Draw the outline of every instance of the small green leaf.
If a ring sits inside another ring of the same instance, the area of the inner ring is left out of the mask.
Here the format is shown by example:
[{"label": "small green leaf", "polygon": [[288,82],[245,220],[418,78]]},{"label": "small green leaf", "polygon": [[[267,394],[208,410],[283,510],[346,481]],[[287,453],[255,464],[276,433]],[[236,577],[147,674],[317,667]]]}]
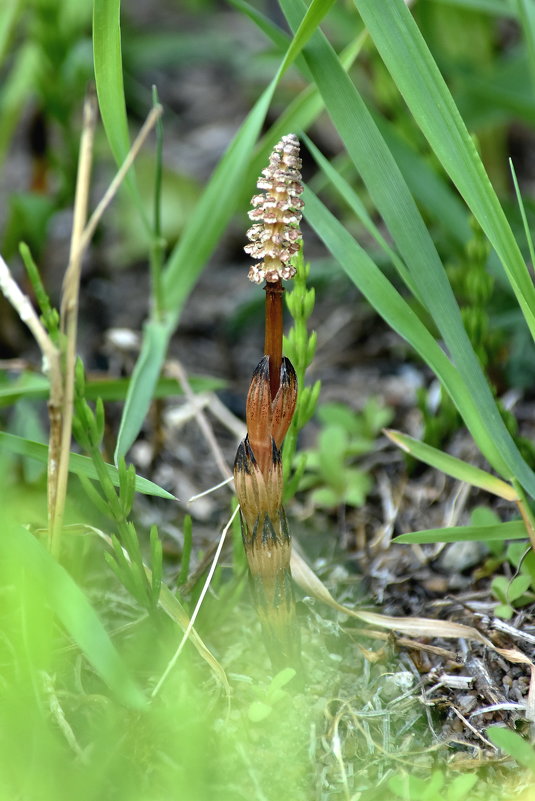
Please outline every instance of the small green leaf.
[{"label": "small green leaf", "polygon": [[493,579],[491,586],[491,590],[494,594],[502,603],[507,604],[508,602],[508,580],[503,576],[498,576]]},{"label": "small green leaf", "polygon": [[487,729],[487,735],[492,742],[498,747],[514,758],[521,765],[535,772],[535,751],[533,747],[517,733],[508,728],[497,726],[492,726]]},{"label": "small green leaf", "polygon": [[284,687],[295,677],[297,671],[293,668],[287,667],[277,673],[272,679],[269,686],[268,693],[270,694],[279,692]]},{"label": "small green leaf", "polygon": [[452,780],[450,782],[446,792],[446,801],[463,801],[468,795],[474,786],[478,781],[478,777],[476,773],[465,773],[457,776]]},{"label": "small green leaf", "polygon": [[333,489],[326,487],[321,487],[312,492],[311,499],[313,504],[317,506],[329,509],[329,508],[333,508],[339,505],[341,501],[341,495]]},{"label": "small green leaf", "polygon": [[528,575],[519,575],[512,579],[509,585],[508,592],[508,601],[513,602],[521,598],[531,586],[531,577]]},{"label": "small green leaf", "polygon": [[254,700],[250,705],[248,709],[248,718],[253,722],[257,723],[267,719],[274,709],[269,705],[259,700]]},{"label": "small green leaf", "polygon": [[372,481],[369,475],[362,471],[354,469],[348,469],[346,472],[347,488],[344,494],[344,502],[348,505],[357,507],[361,507],[365,503],[366,497],[372,486]]},{"label": "small green leaf", "polygon": [[514,613],[513,609],[510,605],[506,604],[498,604],[494,610],[494,614],[498,617],[503,618],[501,619],[507,620],[511,619]]},{"label": "small green leaf", "polygon": [[113,462],[118,465],[120,458],[124,457],[138,435],[152,400],[155,385],[165,358],[170,331],[166,325],[157,321],[149,321],[145,327],[141,352],[135,366],[122,415]]}]

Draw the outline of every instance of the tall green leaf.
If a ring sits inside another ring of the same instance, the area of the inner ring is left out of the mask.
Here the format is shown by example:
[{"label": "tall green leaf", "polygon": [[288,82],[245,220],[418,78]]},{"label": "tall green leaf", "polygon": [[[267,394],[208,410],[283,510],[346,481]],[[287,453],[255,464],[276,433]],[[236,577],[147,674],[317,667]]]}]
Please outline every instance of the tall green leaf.
[{"label": "tall green leaf", "polygon": [[[101,118],[111,150],[117,165],[121,165],[125,159],[130,148],[130,140],[124,92],[120,22],[121,0],[93,0],[93,55],[95,82]],[[147,242],[149,235],[149,226],[144,205],[138,190],[133,166],[125,179],[125,184],[135,204],[147,234]]]},{"label": "tall green leaf", "polygon": [[140,430],[154,394],[155,389],[166,354],[170,333],[169,325],[152,320],[145,325],[141,351],[134,368],[121,419],[114,455],[114,461],[117,466],[120,459],[124,457],[136,438]]},{"label": "tall green leaf", "polygon": [[110,639],[99,618],[85,595],[62,565],[57,562],[40,542],[25,527],[4,528],[0,542],[1,560],[14,559],[16,564],[23,565],[30,580],[29,584],[35,592],[41,595],[43,602],[49,605],[64,628],[117,698],[128,706],[140,709],[146,706],[146,699],[130,674],[127,667]]},{"label": "tall green leaf", "polygon": [[[304,212],[308,221],[342,267],[372,305],[391,327],[410,343],[435,373],[449,393],[482,452],[497,471],[505,477],[510,477],[510,471],[491,430],[484,424],[477,398],[473,398],[457,368],[450,361],[428,330],[410,307],[361,247],[356,242],[339,221],[335,218],[309,189],[305,188],[304,196],[305,206]],[[526,465],[526,484],[535,493],[535,480]]]},{"label": "tall green leaf", "polygon": [[[44,464],[48,462],[48,445],[5,432],[0,432],[0,450],[4,449],[9,452],[33,459]],[[92,460],[88,457],[71,452],[69,459],[69,472],[98,481],[99,477]],[[136,476],[135,485],[136,492],[164,498],[170,500],[176,500],[173,495],[153,482],[140,476]],[[115,486],[120,487],[118,471],[114,465],[106,464],[106,469],[110,479]]]},{"label": "tall green leaf", "polygon": [[468,205],[499,256],[533,336],[535,337],[535,288],[509,224],[471,138],[443,78],[419,30],[403,0],[393,0],[385,4],[379,4],[373,0],[354,0],[378,50],[419,126],[442,164]]},{"label": "tall green leaf", "polygon": [[[469,408],[459,408],[465,419],[469,414],[472,433],[478,443],[485,443],[484,451],[495,467],[506,477],[517,476],[531,494],[535,494],[535,478],[519,453],[504,424],[463,325],[459,309],[434,245],[399,169],[356,88],[343,70],[335,53],[323,35],[317,32],[304,50],[305,58],[327,108],[350,156],[363,178],[370,194],[386,223],[419,291],[418,296],[423,299],[446,344],[464,385],[463,394],[470,399]],[[304,12],[302,0],[281,0],[281,4],[293,30],[297,27]],[[382,4],[380,8],[385,9],[391,6]]]},{"label": "tall green leaf", "polygon": [[498,523],[494,525],[480,526],[466,526],[424,530],[400,535],[394,538],[395,542],[407,544],[427,544],[441,542],[474,541],[487,542],[505,541],[511,539],[528,539],[528,534],[522,519],[503,523]]}]

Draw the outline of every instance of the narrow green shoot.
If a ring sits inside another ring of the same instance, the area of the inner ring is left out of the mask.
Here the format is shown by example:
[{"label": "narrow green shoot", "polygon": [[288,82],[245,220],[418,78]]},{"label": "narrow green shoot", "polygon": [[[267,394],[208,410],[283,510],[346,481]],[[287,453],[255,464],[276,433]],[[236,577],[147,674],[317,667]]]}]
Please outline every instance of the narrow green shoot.
[{"label": "narrow green shoot", "polygon": [[394,430],[384,430],[386,436],[408,454],[456,479],[470,484],[511,502],[515,502],[519,500],[518,494],[514,487],[489,473],[464,461],[402,433]]},{"label": "narrow green shoot", "polygon": [[41,319],[53,342],[57,345],[59,334],[59,315],[58,310],[52,307],[49,296],[45,289],[37,266],[34,261],[30,250],[26,243],[21,242],[19,246],[19,251],[25,267],[29,279],[35,294],[35,297],[41,312]]},{"label": "narrow green shoot", "polygon": [[[161,210],[162,176],[163,128],[161,115],[156,124],[156,152],[153,220],[153,235],[150,258],[152,296],[154,307],[154,313],[157,319],[161,318],[164,308],[162,281],[161,276],[165,243],[162,239],[161,228]],[[159,107],[159,100],[156,86],[152,86],[152,92],[153,108]]]},{"label": "narrow green shoot", "polygon": [[531,261],[531,265],[535,266],[535,249],[531,232],[527,218],[525,208],[516,173],[512,159],[510,157],[509,164],[511,173],[518,205],[521,217]]},{"label": "narrow green shoot", "polygon": [[286,291],[286,304],[293,320],[293,325],[284,339],[283,349],[295,368],[298,386],[297,406],[283,446],[283,465],[285,484],[285,500],[289,499],[295,494],[306,467],[306,457],[304,453],[299,459],[297,465],[294,465],[298,435],[314,413],[321,388],[321,382],[317,381],[311,386],[305,385],[305,374],[314,357],[317,339],[316,332],[308,332],[308,321],[313,311],[315,300],[315,290],[308,287],[307,282],[310,272],[310,264],[305,264],[302,251],[295,258],[296,273],[292,289]]}]

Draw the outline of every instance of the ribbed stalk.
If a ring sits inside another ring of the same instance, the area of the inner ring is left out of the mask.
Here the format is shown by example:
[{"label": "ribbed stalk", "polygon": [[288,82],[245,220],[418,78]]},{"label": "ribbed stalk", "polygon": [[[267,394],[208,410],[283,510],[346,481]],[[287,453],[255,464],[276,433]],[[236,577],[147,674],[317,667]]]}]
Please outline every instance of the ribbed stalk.
[{"label": "ribbed stalk", "polygon": [[253,373],[246,406],[247,437],[239,446],[234,467],[236,491],[240,505],[242,536],[249,567],[253,599],[261,622],[268,652],[276,671],[287,665],[298,667],[300,660],[299,632],[296,625],[294,592],[290,568],[291,542],[285,513],[282,506],[283,480],[280,449],[294,413],[297,396],[297,380],[293,366],[282,354],[283,328],[283,282],[296,274],[290,258],[299,250],[302,201],[299,196],[302,191],[298,139],[288,134],[274,149],[268,166],[262,173],[256,186],[265,193],[253,196],[250,217],[255,223],[248,231],[249,244],[244,250],[255,258],[264,260],[250,268],[249,279],[256,283],[265,282],[266,300],[265,355]]}]

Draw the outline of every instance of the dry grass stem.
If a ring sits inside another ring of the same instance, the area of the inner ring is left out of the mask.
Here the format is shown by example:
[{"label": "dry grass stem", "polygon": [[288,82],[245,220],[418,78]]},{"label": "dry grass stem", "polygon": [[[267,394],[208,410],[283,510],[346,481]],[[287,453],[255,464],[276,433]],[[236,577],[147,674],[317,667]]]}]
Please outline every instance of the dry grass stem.
[{"label": "dry grass stem", "polygon": [[162,106],[158,104],[152,108],[131,147],[123,163],[116,174],[102,198],[97,205],[85,227],[79,241],[79,246],[82,253],[89,244],[96,229],[104,213],[116,194],[127,174],[134,162],[141,148],[163,112]]},{"label": "dry grass stem", "polygon": [[419,617],[393,617],[363,610],[354,610],[344,606],[336,601],[327,588],[301,556],[293,549],[291,557],[291,573],[296,583],[308,594],[320,600],[338,611],[367,623],[411,636],[417,636],[430,638],[463,639],[474,641],[486,646],[512,663],[529,665],[531,675],[528,695],[526,703],[526,720],[535,721],[535,665],[523,652],[516,648],[499,648],[488,638],[474,627],[450,621]]},{"label": "dry grass stem", "polygon": [[83,253],[80,243],[87,217],[94,139],[97,117],[96,97],[91,93],[85,101],[74,207],[73,226],[71,237],[69,262],[64,278],[60,314],[63,339],[61,346],[63,359],[63,389],[61,399],[55,397],[55,388],[51,385],[49,409],[50,425],[48,482],[49,488],[49,546],[52,553],[58,557],[61,546],[61,537],[68,479],[68,471],[71,442],[74,395],[74,380],[77,344],[78,302],[82,259]]},{"label": "dry grass stem", "polygon": [[170,377],[179,382],[186,398],[191,404],[194,411],[194,416],[212,452],[217,465],[225,482],[232,480],[232,472],[226,461],[208,420],[206,416],[196,401],[196,396],[191,387],[185,370],[182,364],[175,360],[167,363],[165,372]]}]

